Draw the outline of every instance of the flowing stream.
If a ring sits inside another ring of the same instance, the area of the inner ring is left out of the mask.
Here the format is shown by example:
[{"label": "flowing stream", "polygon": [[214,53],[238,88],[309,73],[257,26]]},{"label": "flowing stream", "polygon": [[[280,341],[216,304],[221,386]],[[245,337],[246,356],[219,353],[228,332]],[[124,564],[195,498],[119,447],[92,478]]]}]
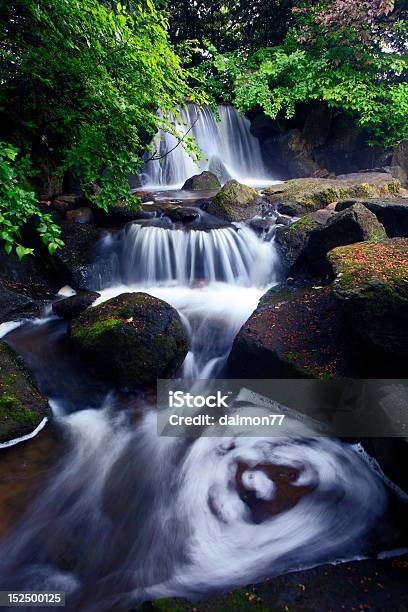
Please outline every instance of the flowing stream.
[{"label": "flowing stream", "polygon": [[[41,492],[0,545],[0,588],[28,590],[64,590],[67,594],[67,610],[126,611],[141,600],[167,596],[200,597],[299,568],[347,558],[358,558],[371,551],[373,534],[387,509],[388,494],[381,478],[355,449],[337,440],[318,438],[306,427],[302,438],[290,436],[290,427],[280,438],[204,437],[198,439],[158,437],[155,409],[140,397],[125,401],[106,387],[95,382],[69,346],[66,323],[53,317],[37,322],[24,324],[8,334],[5,339],[20,352],[31,366],[43,391],[50,397],[63,438],[59,458]],[[170,302],[179,312],[190,336],[190,350],[183,367],[182,376],[204,378],[220,375],[234,337],[267,288],[277,281],[279,267],[273,240],[263,240],[245,225],[190,230],[131,224],[117,236],[105,239],[95,269],[95,286],[102,291],[101,301],[122,292],[145,291]]]},{"label": "flowing stream", "polygon": [[199,110],[195,104],[189,104],[181,110],[179,120],[173,120],[179,135],[184,134],[191,128],[189,133],[195,140],[203,159],[196,164],[182,146],[176,146],[178,141],[175,136],[164,131],[160,131],[153,141],[153,151],[164,158],[146,163],[141,179],[144,187],[149,190],[160,189],[174,189],[181,188],[185,181],[193,175],[205,170],[215,173],[223,184],[232,178],[244,183],[259,187],[266,184],[271,184],[271,178],[268,174],[263,161],[259,141],[250,133],[250,121],[231,106],[221,104],[218,108],[218,119],[208,106]]}]

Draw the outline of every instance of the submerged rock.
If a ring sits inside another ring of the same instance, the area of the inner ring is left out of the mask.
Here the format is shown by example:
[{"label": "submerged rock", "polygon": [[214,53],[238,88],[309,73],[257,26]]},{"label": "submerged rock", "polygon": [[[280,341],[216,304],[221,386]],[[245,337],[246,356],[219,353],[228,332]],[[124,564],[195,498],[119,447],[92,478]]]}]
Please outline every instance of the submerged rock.
[{"label": "submerged rock", "polygon": [[51,413],[47,399],[41,395],[36,388],[32,379],[21,358],[4,342],[0,342],[0,443],[29,434],[39,425],[45,416],[49,417]]},{"label": "submerged rock", "polygon": [[400,189],[400,183],[389,174],[385,173],[361,173],[357,174],[344,175],[335,179],[325,178],[313,178],[293,179],[267,188],[262,191],[270,202],[275,205],[279,213],[294,216],[301,216],[325,207],[329,204],[350,198],[377,198],[381,196],[397,196]]},{"label": "submerged rock", "polygon": [[345,315],[351,333],[357,336],[371,351],[375,350],[385,354],[390,354],[401,360],[408,355],[408,238],[395,238],[376,243],[363,243],[335,248],[329,253],[328,258],[336,277],[334,284],[334,294]]},{"label": "submerged rock", "polygon": [[99,293],[92,291],[82,291],[74,295],[57,301],[52,304],[52,308],[55,314],[61,317],[69,320],[77,317],[87,308],[93,304],[100,295]]},{"label": "submerged rock", "polygon": [[344,200],[337,203],[336,207],[336,211],[343,211],[358,203],[363,205],[376,216],[379,221],[384,227],[388,237],[408,237],[408,199],[404,198],[392,198],[388,199],[376,199]]},{"label": "submerged rock", "polygon": [[215,198],[208,203],[206,211],[214,216],[221,217],[231,222],[238,221],[245,221],[250,219],[255,216],[258,210],[258,205],[260,199],[256,190],[240,183],[234,179],[226,183],[215,197]]},{"label": "submerged rock", "polygon": [[184,190],[198,191],[201,190],[215,190],[221,187],[219,180],[216,175],[212,172],[207,171],[203,171],[202,173],[193,176],[186,180],[182,188]]},{"label": "submerged rock", "polygon": [[181,365],[188,351],[188,339],[177,311],[164,301],[144,293],[124,293],[84,312],[71,325],[71,335],[78,347],[89,359],[99,375],[108,378],[121,387],[133,388],[154,383],[159,378],[171,377]]}]

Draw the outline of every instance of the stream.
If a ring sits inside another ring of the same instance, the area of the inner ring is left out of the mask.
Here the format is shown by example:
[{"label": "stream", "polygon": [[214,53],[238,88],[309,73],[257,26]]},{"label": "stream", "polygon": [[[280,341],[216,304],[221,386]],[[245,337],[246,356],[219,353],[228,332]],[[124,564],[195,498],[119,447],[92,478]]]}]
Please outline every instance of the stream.
[{"label": "stream", "polygon": [[[387,514],[391,492],[359,448],[334,439],[316,437],[306,428],[304,437],[249,438],[238,435],[228,438],[204,437],[198,439],[158,437],[155,407],[143,394],[123,397],[104,383],[96,381],[69,341],[67,322],[47,314],[41,320],[23,323],[5,335],[5,340],[22,355],[33,372],[41,391],[48,396],[55,416],[53,428],[57,430],[56,456],[32,499],[23,501],[25,509],[0,542],[0,589],[66,591],[68,611],[125,611],[144,600],[170,596],[201,598],[275,575],[328,562],[359,558],[395,547],[399,537]],[[100,302],[123,292],[144,291],[165,300],[177,309],[190,337],[190,349],[179,375],[188,378],[220,378],[236,333],[255,308],[261,295],[279,280],[279,261],[272,237],[261,238],[246,224],[187,229],[176,226],[165,227],[154,223],[130,224],[117,235],[104,238],[94,265],[94,288],[101,292]],[[48,429],[25,445],[35,449]],[[150,169],[151,181],[164,181]],[[170,176],[167,183],[178,183],[182,177]],[[20,447],[3,451],[16,455]]]}]

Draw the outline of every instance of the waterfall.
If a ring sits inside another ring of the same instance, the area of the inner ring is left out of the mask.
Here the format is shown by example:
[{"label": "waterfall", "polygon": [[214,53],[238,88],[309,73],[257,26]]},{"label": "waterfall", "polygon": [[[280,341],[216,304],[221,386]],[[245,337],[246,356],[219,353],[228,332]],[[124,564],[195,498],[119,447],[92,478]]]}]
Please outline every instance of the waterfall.
[{"label": "waterfall", "polygon": [[143,291],[167,301],[178,310],[190,337],[190,349],[183,367],[183,375],[187,377],[207,378],[218,375],[226,359],[235,336],[241,326],[255,308],[259,299],[268,286],[276,282],[279,268],[276,250],[272,241],[259,238],[252,229],[243,224],[216,228],[206,231],[131,224],[124,229],[115,240],[108,239],[100,261],[95,265],[95,288],[102,293],[101,301],[127,291]]},{"label": "waterfall", "polygon": [[[141,178],[143,185],[146,189],[180,188],[188,178],[205,170],[213,171],[223,183],[233,177],[243,183],[258,186],[272,183],[268,178],[258,140],[250,133],[250,121],[232,106],[222,105],[218,107],[219,122],[208,106],[199,109],[195,104],[189,104],[180,111],[180,118],[172,121],[181,136],[193,125],[189,135],[193,136],[204,159],[196,163],[180,144],[171,153],[160,160],[146,162]],[[152,144],[152,149],[162,156],[175,147],[178,141],[175,136],[160,130]]]}]

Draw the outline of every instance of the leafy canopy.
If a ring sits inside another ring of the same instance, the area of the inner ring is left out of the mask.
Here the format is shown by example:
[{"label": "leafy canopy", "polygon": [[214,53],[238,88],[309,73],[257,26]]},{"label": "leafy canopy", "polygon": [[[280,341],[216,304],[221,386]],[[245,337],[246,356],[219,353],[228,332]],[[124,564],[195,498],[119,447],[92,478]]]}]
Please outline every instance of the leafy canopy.
[{"label": "leafy canopy", "polygon": [[279,113],[289,118],[294,116],[297,104],[318,101],[352,115],[360,126],[368,130],[372,142],[392,146],[408,135],[407,31],[405,10],[390,0],[324,0],[317,2],[297,2],[292,13],[292,24],[281,44],[260,48],[252,54],[239,51],[219,54],[214,47],[209,47],[211,65],[207,56],[199,69],[207,73],[207,81],[212,95],[218,96],[227,91],[226,101],[232,101],[243,113],[259,106],[269,117],[276,118]]},{"label": "leafy canopy", "polygon": [[[55,184],[65,171],[74,169],[86,193],[105,209],[113,201],[129,201],[128,175],[135,172],[140,165],[142,155],[160,122],[167,130],[174,130],[168,114],[178,112],[178,104],[183,103],[186,96],[199,102],[201,96],[193,92],[187,81],[187,75],[168,40],[166,15],[149,0],[128,3],[129,10],[120,3],[100,2],[96,0],[18,0],[11,3],[2,2],[0,8],[0,96],[1,138],[18,146],[24,154],[29,154],[39,173],[38,179],[51,195]],[[13,197],[8,203],[16,213],[30,215],[26,197],[21,199]],[[164,112],[161,119],[156,112],[159,107]]]}]

